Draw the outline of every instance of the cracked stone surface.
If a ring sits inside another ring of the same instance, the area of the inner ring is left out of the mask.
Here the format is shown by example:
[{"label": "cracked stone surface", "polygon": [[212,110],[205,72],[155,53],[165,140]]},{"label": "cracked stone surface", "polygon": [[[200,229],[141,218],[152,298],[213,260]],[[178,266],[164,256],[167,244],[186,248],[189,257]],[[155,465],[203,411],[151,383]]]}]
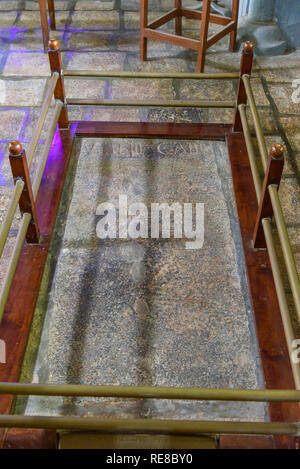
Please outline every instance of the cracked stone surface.
[{"label": "cracked stone surface", "polygon": [[[183,141],[157,141],[89,139],[78,143],[74,156],[76,171],[69,175],[72,192],[71,200],[64,200],[68,207],[66,219],[61,214],[58,231],[62,238],[58,252],[54,248],[49,256],[56,259],[53,274],[47,270],[43,281],[44,287],[52,279],[46,304],[44,295],[39,315],[46,309],[44,328],[33,378],[35,382],[112,384],[258,388],[261,384],[255,337],[250,322],[251,312],[242,259],[239,255],[239,243],[226,146],[222,143]],[[186,239],[100,240],[96,234],[98,204],[107,200],[117,204],[119,194],[128,194],[128,203],[143,202],[150,208],[151,202],[205,203],[205,241],[202,249],[190,250],[185,249]],[[42,412],[86,415],[92,413],[113,416],[176,418],[223,418],[265,420],[265,409],[263,405],[163,402],[148,401],[142,404],[115,400],[112,407],[105,402],[96,405],[95,399],[62,399],[46,405],[44,399],[30,398],[26,412],[38,414]]]}]

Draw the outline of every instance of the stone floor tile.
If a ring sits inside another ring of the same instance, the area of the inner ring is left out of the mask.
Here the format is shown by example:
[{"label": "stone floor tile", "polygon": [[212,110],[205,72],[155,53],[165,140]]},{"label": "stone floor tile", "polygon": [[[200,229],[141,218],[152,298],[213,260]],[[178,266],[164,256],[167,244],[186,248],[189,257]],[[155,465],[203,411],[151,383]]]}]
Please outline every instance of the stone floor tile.
[{"label": "stone floor tile", "polygon": [[173,73],[188,72],[189,70],[189,66],[184,59],[170,57],[166,49],[165,54],[167,57],[162,58],[160,51],[157,55],[154,50],[151,53],[151,58],[144,62],[141,62],[137,56],[130,56],[128,59],[128,66],[132,71],[155,72],[169,72]]},{"label": "stone floor tile", "polygon": [[40,12],[38,11],[22,11],[20,18],[18,19],[17,26],[20,28],[37,29],[41,28],[41,23]]},{"label": "stone floor tile", "polygon": [[122,10],[133,11],[139,11],[140,5],[140,0],[121,0],[121,8]]},{"label": "stone floor tile", "polygon": [[[173,9],[174,7],[174,1],[172,0],[158,0],[159,5],[162,10],[165,11],[169,11]],[[199,2],[196,0],[189,0],[188,3],[188,7],[199,5]],[[184,3],[183,4],[184,6]]]},{"label": "stone floor tile", "polygon": [[208,120],[208,110],[191,108],[149,108],[145,107],[140,111],[141,119],[142,121],[159,122],[166,122],[185,123],[194,122],[192,123],[207,122]]},{"label": "stone floor tile", "polygon": [[140,100],[151,99],[175,99],[175,92],[171,80],[155,80],[141,79],[121,80],[113,79],[111,89],[111,97],[114,99],[136,99]]},{"label": "stone floor tile", "polygon": [[97,79],[69,79],[65,78],[65,84],[66,96],[70,99],[78,98],[85,99],[103,99],[104,95],[105,81]]},{"label": "stone floor tile", "polygon": [[1,11],[0,20],[0,27],[4,29],[9,28],[14,25],[15,22],[17,18],[17,12],[15,11]]},{"label": "stone floor tile", "polygon": [[[116,46],[118,50],[133,51],[139,51],[139,31],[131,31],[129,32],[124,32],[120,33],[116,39]],[[148,56],[151,54],[153,50],[159,51],[160,55],[166,48],[166,43],[164,43],[157,41],[148,40],[147,50],[148,52]]]},{"label": "stone floor tile", "polygon": [[273,56],[256,56],[256,66],[262,70],[270,69],[268,70],[275,69],[281,69],[283,70],[295,68],[299,68],[300,49],[298,48],[292,52],[288,54],[281,55],[280,60],[276,59],[275,61]]},{"label": "stone floor tile", "polygon": [[26,118],[26,111],[22,110],[14,109],[6,109],[0,108],[0,140],[18,140],[19,136]]},{"label": "stone floor tile", "polygon": [[35,76],[50,76],[50,71],[49,60],[47,55],[43,53],[33,52],[35,53],[27,52],[13,52],[9,54],[4,68],[3,75],[6,76],[14,76],[18,75],[31,77],[34,73]]},{"label": "stone floor tile", "polygon": [[236,95],[233,85],[233,81],[217,80],[182,80],[180,88],[180,99],[190,99],[197,100],[195,99],[208,100],[231,100],[235,99]]},{"label": "stone floor tile", "polygon": [[86,11],[75,11],[72,17],[72,28],[88,29],[107,30],[115,30],[119,28],[119,15],[117,11],[92,11],[94,12]]},{"label": "stone floor tile", "polygon": [[293,117],[282,117],[280,120],[281,123],[289,141],[294,151],[299,152],[300,152],[300,116],[295,116]]},{"label": "stone floor tile", "polygon": [[288,232],[293,250],[295,252],[300,252],[300,231],[298,226],[294,227],[295,226],[288,226]]},{"label": "stone floor tile", "polygon": [[299,102],[293,102],[293,99],[292,99],[294,91],[295,91],[290,82],[285,84],[279,84],[277,85],[269,84],[268,88],[273,99],[280,113],[295,114],[300,114],[300,106]]},{"label": "stone floor tile", "polygon": [[[70,6],[70,2],[67,0],[55,0],[55,12],[57,12],[61,10],[68,10]],[[39,2],[36,0],[26,0],[25,5],[25,9],[28,10],[39,10]]]},{"label": "stone floor tile", "polygon": [[[0,289],[4,283],[4,279],[6,274],[9,261],[12,254],[16,239],[16,231],[13,235],[9,236],[6,242],[4,250],[0,259]],[[20,221],[20,216],[19,219]]]},{"label": "stone floor tile", "polygon": [[214,123],[221,123],[232,124],[234,119],[234,115],[235,111],[232,109],[214,109],[210,108],[212,109],[208,109],[208,121]]},{"label": "stone floor tile", "polygon": [[89,108],[88,113],[88,119],[92,121],[98,120],[99,121],[115,121],[134,122],[139,121],[139,110],[135,108],[122,108],[124,109],[116,108],[110,108],[108,107],[102,108],[96,107],[98,108]]},{"label": "stone floor tile", "polygon": [[[20,28],[37,29],[41,28],[41,23],[40,12],[38,11],[31,11],[27,10],[29,11],[23,11],[16,25]],[[69,17],[69,12],[65,11],[57,11],[56,14],[56,27],[64,27]]]},{"label": "stone floor tile", "polygon": [[[124,15],[124,20],[125,28],[129,30],[132,29],[138,29],[139,31],[140,19],[140,13],[138,12],[128,12],[126,11]],[[161,12],[159,11],[155,12],[153,11],[149,11],[148,17],[148,21],[149,23],[161,16]],[[167,27],[168,29],[168,24]]]},{"label": "stone floor tile", "polygon": [[67,32],[64,38],[64,50],[92,51],[108,50],[112,41],[112,33],[108,32],[100,31],[72,31]]},{"label": "stone floor tile", "polygon": [[90,52],[75,54],[66,52],[64,55],[65,57],[64,61],[68,69],[95,70],[122,70],[124,65],[125,57],[125,53],[115,52],[100,52],[90,53]]},{"label": "stone floor tile", "polygon": [[293,81],[294,80],[299,78],[300,74],[300,66],[299,68],[293,67],[289,68],[287,68],[281,69],[281,68],[261,70],[260,72],[263,77],[269,82],[286,82],[288,83]]},{"label": "stone floor tile", "polygon": [[4,99],[2,103],[5,106],[37,106],[41,105],[45,86],[46,82],[46,79],[34,79],[30,79],[8,80],[4,80],[5,86],[5,95]]},{"label": "stone floor tile", "polygon": [[[68,11],[56,11],[55,17],[56,23],[56,28],[64,29],[70,22],[70,12]],[[51,31],[50,36],[52,37],[53,35],[54,37],[55,31]]]},{"label": "stone floor tile", "polygon": [[16,11],[19,9],[21,2],[20,0],[1,0],[0,5],[0,10],[3,11]]},{"label": "stone floor tile", "polygon": [[289,178],[287,179],[283,179],[280,186],[279,193],[284,215],[285,217],[286,223],[291,224],[297,222],[299,222],[300,218],[300,202],[299,204],[300,196],[300,189],[299,180],[296,178]]},{"label": "stone floor tile", "polygon": [[91,10],[95,11],[96,10],[105,10],[105,11],[114,9],[115,1],[113,0],[77,0],[75,6],[75,11],[78,10],[82,10],[86,11]]}]

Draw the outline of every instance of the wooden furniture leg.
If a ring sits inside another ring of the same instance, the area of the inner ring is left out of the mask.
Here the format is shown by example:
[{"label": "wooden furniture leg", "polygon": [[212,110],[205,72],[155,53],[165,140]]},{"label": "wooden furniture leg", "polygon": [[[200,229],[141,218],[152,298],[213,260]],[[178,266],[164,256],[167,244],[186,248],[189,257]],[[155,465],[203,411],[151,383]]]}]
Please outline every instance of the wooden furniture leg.
[{"label": "wooden furniture leg", "polygon": [[50,26],[51,30],[55,30],[56,29],[55,12],[54,0],[48,0],[48,8],[50,19]]},{"label": "wooden furniture leg", "polygon": [[[179,12],[179,13],[175,20],[175,31],[176,35],[182,35],[182,20],[181,11]],[[182,0],[174,0],[174,4],[175,8],[179,9],[180,11],[182,6]]]},{"label": "wooden furniture leg", "polygon": [[[182,7],[182,0],[174,0],[174,9],[163,15],[150,23],[148,23],[148,0],[140,0],[140,58],[142,62],[147,60],[147,39],[162,41],[178,46],[183,47],[197,51],[198,55],[197,60],[196,72],[203,73],[204,69],[207,49],[228,34],[230,34],[230,40],[229,47],[232,52],[235,48],[238,20],[239,0],[233,0],[231,17],[224,17],[210,13],[212,0],[203,0],[203,7],[201,12]],[[182,17],[189,19],[197,20],[201,21],[199,41],[197,40],[182,36]],[[175,19],[175,34],[157,29],[161,26]],[[208,39],[209,23],[217,24],[223,27],[210,37]]]},{"label": "wooden furniture leg", "polygon": [[147,38],[144,37],[144,30],[147,26],[148,22],[148,0],[141,0],[140,3],[140,60],[142,61],[146,61],[147,59]]},{"label": "wooden furniture leg", "polygon": [[209,24],[210,9],[211,5],[211,0],[204,0],[203,3],[200,34],[200,43],[198,53],[196,71],[198,73],[202,73],[204,69],[205,64],[206,52],[207,40]]},{"label": "wooden furniture leg", "polygon": [[45,53],[48,49],[49,37],[49,33],[48,20],[47,13],[46,0],[39,0],[40,13],[42,30],[43,41],[44,49]]},{"label": "wooden furniture leg", "polygon": [[238,22],[239,2],[239,0],[233,0],[232,5],[232,19],[235,23],[233,31],[230,33],[230,37],[229,50],[234,53],[236,42],[237,30]]}]

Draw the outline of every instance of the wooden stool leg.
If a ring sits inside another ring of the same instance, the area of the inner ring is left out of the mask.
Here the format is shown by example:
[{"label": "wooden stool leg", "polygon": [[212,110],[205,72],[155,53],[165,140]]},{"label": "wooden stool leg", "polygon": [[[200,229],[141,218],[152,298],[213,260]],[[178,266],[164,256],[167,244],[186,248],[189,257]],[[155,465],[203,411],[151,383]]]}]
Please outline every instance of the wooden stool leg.
[{"label": "wooden stool leg", "polygon": [[232,20],[236,22],[235,23],[234,30],[230,33],[230,37],[229,50],[234,53],[236,42],[237,30],[238,22],[239,2],[239,0],[233,0],[232,5]]},{"label": "wooden stool leg", "polygon": [[142,61],[146,61],[147,59],[147,38],[144,37],[144,29],[147,27],[148,23],[148,0],[140,0],[140,60]]},{"label": "wooden stool leg", "polygon": [[211,0],[203,0],[203,4],[201,24],[200,35],[200,44],[198,54],[196,70],[197,73],[202,73],[204,69],[206,56],[207,37],[208,35],[209,21],[211,2]]},{"label": "wooden stool leg", "polygon": [[[180,14],[176,17],[175,22],[175,31],[176,35],[182,35],[182,19],[181,12],[180,10]],[[182,7],[182,0],[175,0],[174,5],[177,9],[181,10]]]},{"label": "wooden stool leg", "polygon": [[46,0],[39,0],[40,12],[42,31],[43,39],[44,51],[46,52],[48,48],[49,38],[49,34],[48,21],[46,4]]},{"label": "wooden stool leg", "polygon": [[55,30],[56,29],[55,14],[54,0],[48,0],[48,7],[50,19],[50,26],[51,30]]}]

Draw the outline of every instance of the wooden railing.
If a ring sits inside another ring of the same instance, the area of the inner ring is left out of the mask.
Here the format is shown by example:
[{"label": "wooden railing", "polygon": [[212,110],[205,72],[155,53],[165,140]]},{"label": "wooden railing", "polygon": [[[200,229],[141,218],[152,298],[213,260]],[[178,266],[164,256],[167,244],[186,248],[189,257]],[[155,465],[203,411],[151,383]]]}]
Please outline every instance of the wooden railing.
[{"label": "wooden railing", "polygon": [[[257,222],[253,228],[253,249],[267,249],[270,259],[287,342],[291,354],[291,344],[295,338],[283,283],[279,260],[276,252],[272,229],[272,217],[274,216],[276,224],[297,314],[300,322],[300,283],[278,193],[284,162],[284,148],[280,145],[273,145],[268,155],[264,137],[250,82],[250,78],[253,56],[253,44],[248,42],[244,46],[241,63],[240,73],[208,74],[173,73],[96,72],[69,70],[63,72],[59,45],[56,40],[50,40],[49,56],[52,77],[28,151],[29,156],[27,161],[25,151],[19,142],[11,142],[9,149],[9,157],[16,187],[0,232],[0,255],[2,254],[18,203],[22,216],[18,234],[0,295],[0,323],[2,317],[20,254],[25,238],[28,243],[39,243],[39,230],[38,221],[35,211],[35,202],[55,130],[57,125],[62,129],[69,126],[67,106],[77,104],[95,105],[136,106],[145,105],[149,106],[220,107],[235,108],[233,131],[238,132],[243,130],[248,152],[258,204]],[[150,101],[146,103],[141,101],[83,100],[65,100],[64,76],[75,77],[161,78],[186,79],[238,79],[237,102],[175,101]],[[272,402],[300,402],[300,380],[299,365],[291,362],[297,390],[262,390],[179,388],[125,386],[95,386],[34,384],[18,383],[0,383],[0,394],[24,395],[69,396],[170,399]],[[271,434],[300,435],[299,424],[279,422],[216,422],[156,420],[104,420],[97,417],[84,418],[74,417],[45,417],[0,415],[0,427],[14,427],[99,430],[112,432],[117,431],[127,431],[176,434],[225,433]],[[55,108],[43,152],[35,178],[31,186],[28,169],[31,163],[53,94],[55,98]],[[258,140],[260,155],[265,173],[264,180],[260,177],[246,114],[247,102],[250,107]]]}]

